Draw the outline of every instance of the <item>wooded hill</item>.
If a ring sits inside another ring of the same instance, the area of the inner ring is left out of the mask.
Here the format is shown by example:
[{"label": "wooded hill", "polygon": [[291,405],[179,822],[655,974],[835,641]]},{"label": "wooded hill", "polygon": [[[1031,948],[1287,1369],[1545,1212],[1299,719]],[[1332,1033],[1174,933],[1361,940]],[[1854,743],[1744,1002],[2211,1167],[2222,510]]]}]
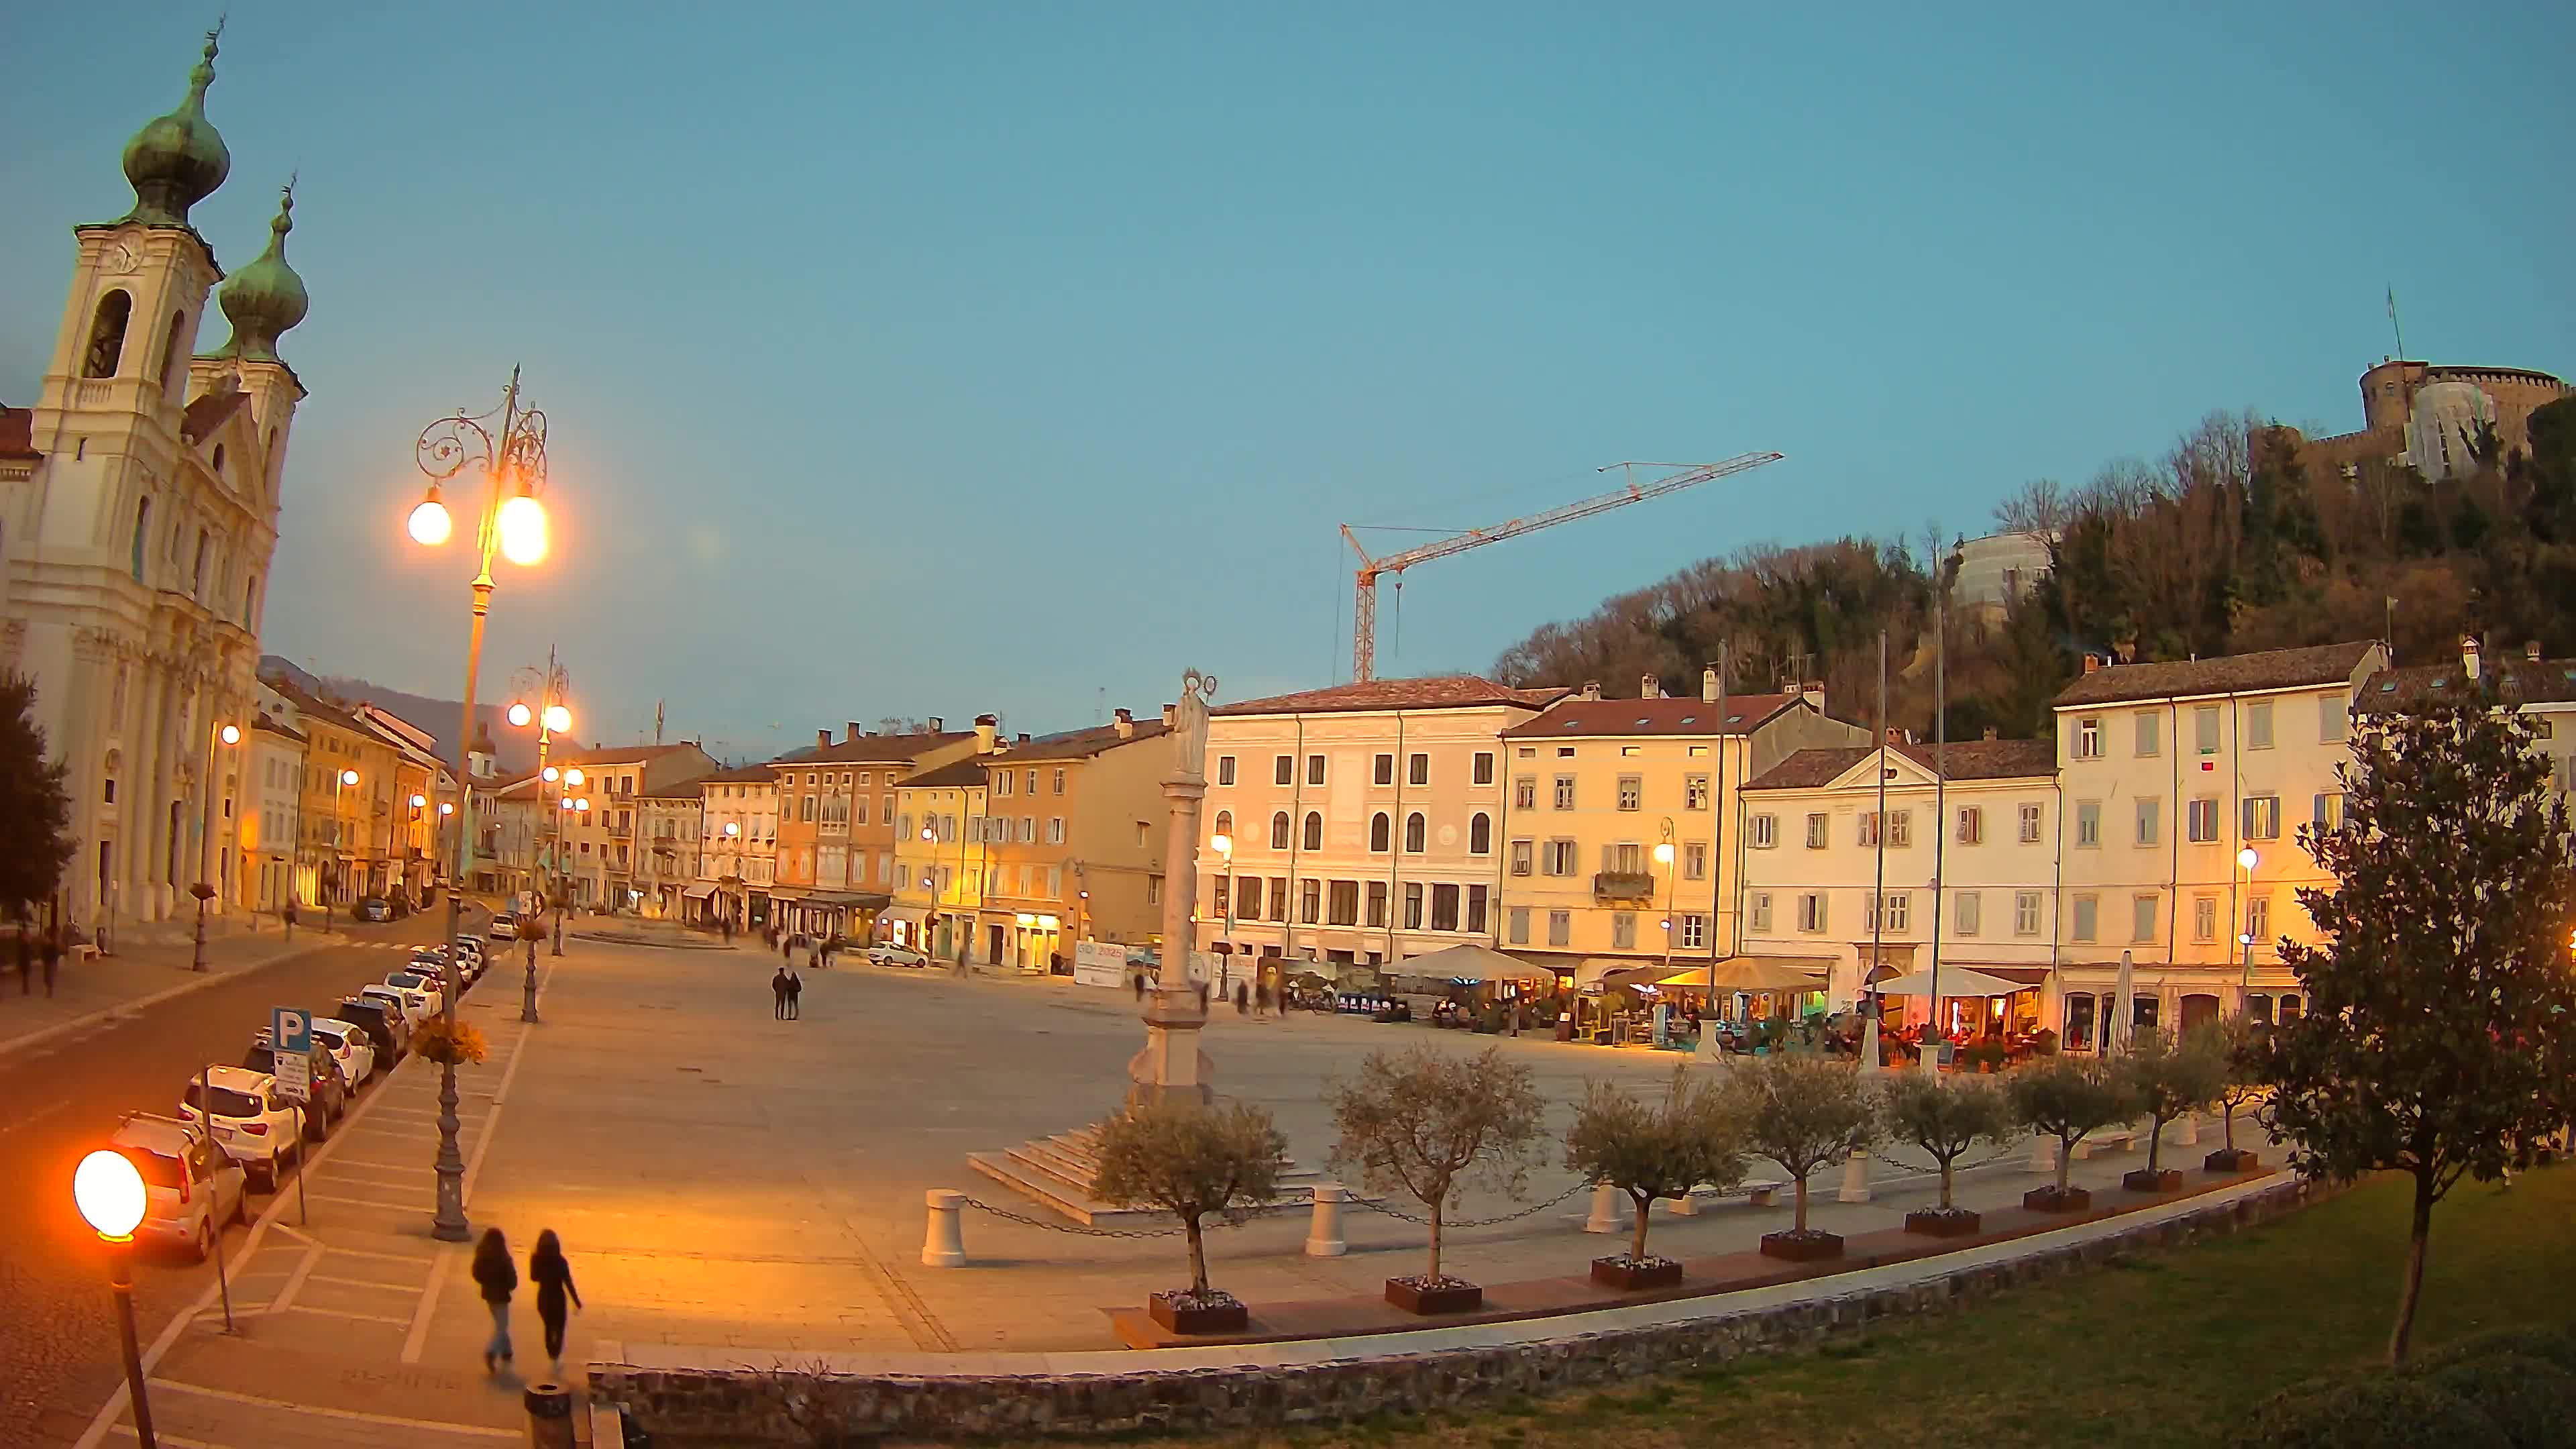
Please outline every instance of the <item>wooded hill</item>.
[{"label": "wooded hill", "polygon": [[[2446,657],[2465,631],[2511,651],[2535,640],[2553,657],[2576,648],[2576,397],[2532,413],[2529,449],[2509,452],[2488,432],[2469,474],[2433,483],[2403,465],[2365,468],[2353,479],[2303,462],[2297,433],[2251,413],[2211,413],[2158,461],[2119,460],[2079,487],[2035,480],[1997,508],[1994,527],[2049,538],[2052,569],[1991,623],[1950,615],[1947,642],[1950,738],[2047,736],[2053,725],[2049,702],[2091,652],[2150,661],[2390,636],[2401,662]],[[1650,673],[1669,691],[1697,692],[1700,672],[1727,645],[1732,689],[1751,692],[1822,679],[1833,715],[1868,724],[1875,715],[1878,631],[1890,635],[1889,723],[1929,734],[1933,707],[1932,632],[1934,581],[1955,579],[1957,540],[1849,537],[1800,547],[1758,546],[1691,566],[1641,590],[1611,597],[1586,618],[1543,626],[1499,655],[1493,675],[1507,684],[1603,682],[1606,694],[1631,695]]]}]

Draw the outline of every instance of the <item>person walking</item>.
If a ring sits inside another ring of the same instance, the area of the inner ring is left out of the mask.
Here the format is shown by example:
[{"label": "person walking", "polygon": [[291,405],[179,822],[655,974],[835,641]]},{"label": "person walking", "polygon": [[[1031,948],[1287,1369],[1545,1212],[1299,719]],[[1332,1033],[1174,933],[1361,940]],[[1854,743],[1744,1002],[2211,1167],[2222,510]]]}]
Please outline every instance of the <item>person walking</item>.
[{"label": "person walking", "polygon": [[801,1020],[801,1000],[802,978],[791,969],[786,972],[786,1015],[789,1020]]},{"label": "person walking", "polygon": [[557,1380],[561,1379],[561,1365],[569,1308],[577,1309],[583,1306],[556,1234],[551,1228],[541,1231],[530,1257],[528,1278],[536,1291],[536,1306],[540,1317],[546,1351]]},{"label": "person walking", "polygon": [[298,912],[295,902],[291,897],[283,907],[282,916],[286,941],[291,943],[294,929],[297,923]]},{"label": "person walking", "polygon": [[773,973],[771,983],[774,999],[773,1019],[785,1020],[787,1015],[787,969],[783,965]]},{"label": "person walking", "polygon": [[1247,1014],[1250,994],[1249,989],[1245,983],[1238,981],[1233,985],[1233,1004],[1239,1019]]},{"label": "person walking", "polygon": [[44,933],[43,943],[40,950],[46,994],[49,998],[54,997],[59,963],[65,951],[59,930],[49,930]]},{"label": "person walking", "polygon": [[510,1299],[520,1281],[504,1236],[499,1228],[488,1228],[478,1243],[471,1272],[493,1321],[493,1332],[482,1355],[488,1375],[493,1372],[495,1363],[508,1364],[514,1355],[509,1329]]}]

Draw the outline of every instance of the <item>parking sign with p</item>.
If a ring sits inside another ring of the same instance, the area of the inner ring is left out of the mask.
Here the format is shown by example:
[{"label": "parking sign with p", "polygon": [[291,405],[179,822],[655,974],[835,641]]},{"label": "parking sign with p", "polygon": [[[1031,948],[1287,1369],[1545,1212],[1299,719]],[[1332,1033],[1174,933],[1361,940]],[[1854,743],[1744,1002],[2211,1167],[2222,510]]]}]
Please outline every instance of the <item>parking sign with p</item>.
[{"label": "parking sign with p", "polygon": [[272,1010],[271,1040],[278,1094],[300,1104],[310,1097],[310,1054],[312,1049],[311,1018],[309,1012],[291,1007],[277,1007]]}]

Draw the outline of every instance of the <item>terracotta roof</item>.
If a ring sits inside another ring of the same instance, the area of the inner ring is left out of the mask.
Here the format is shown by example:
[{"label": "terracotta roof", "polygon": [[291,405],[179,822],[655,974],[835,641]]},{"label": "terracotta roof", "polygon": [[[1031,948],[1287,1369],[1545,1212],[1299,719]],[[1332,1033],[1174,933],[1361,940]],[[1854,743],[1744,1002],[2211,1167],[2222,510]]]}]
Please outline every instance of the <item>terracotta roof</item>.
[{"label": "terracotta roof", "polygon": [[899,782],[901,788],[942,788],[983,786],[988,780],[982,757],[956,761],[906,778]]},{"label": "terracotta roof", "polygon": [[[2355,702],[2355,712],[2368,713],[2471,699],[2473,690],[2457,660],[2443,664],[2383,670],[2369,678]],[[2484,658],[2479,687],[2491,688],[2498,702],[2543,703],[2576,701],[2576,659],[2541,660]]]},{"label": "terracotta roof", "polygon": [[1158,738],[1167,734],[1169,728],[1158,718],[1134,722],[1131,735],[1122,738],[1114,725],[1103,725],[1045,736],[1023,743],[1015,743],[985,758],[990,763],[1006,766],[1022,762],[1038,762],[1089,758],[1121,745]]},{"label": "terracotta roof", "polygon": [[697,783],[701,785],[720,783],[748,783],[775,784],[775,775],[772,767],[774,762],[760,762],[730,769],[722,770],[700,777]]},{"label": "terracotta roof", "polygon": [[559,765],[576,765],[648,763],[682,752],[696,750],[698,746],[685,742],[665,745],[595,746],[588,749],[549,749],[548,762]]},{"label": "terracotta roof", "polygon": [[0,458],[25,459],[36,459],[42,456],[32,445],[32,409],[0,407]]},{"label": "terracotta roof", "polygon": [[[2055,745],[2046,740],[1975,740],[1947,744],[1943,762],[1948,780],[2031,778],[2052,776],[2056,770]],[[1814,748],[1797,751],[1740,788],[1747,791],[1822,787],[1876,753],[1875,747],[1864,747]],[[1890,749],[1929,770],[1934,767],[1935,748],[1929,744],[1899,743]]]},{"label": "terracotta roof", "polygon": [[2354,642],[2266,651],[2191,661],[2103,666],[2076,679],[2063,689],[2053,702],[2060,708],[2122,701],[2212,695],[2323,685],[2347,681],[2376,644],[2371,641]]},{"label": "terracotta roof", "polygon": [[1626,736],[1680,736],[1748,733],[1800,700],[1795,694],[1730,695],[1722,718],[1717,705],[1694,697],[1605,700],[1563,699],[1539,715],[1502,732],[1502,738]]},{"label": "terracotta roof", "polygon": [[972,730],[888,735],[864,735],[825,746],[809,747],[791,756],[784,756],[770,763],[781,769],[811,765],[843,763],[897,762],[908,761],[932,749],[974,738]]},{"label": "terracotta roof", "polygon": [[303,743],[309,743],[305,735],[282,722],[262,713],[257,717],[253,726],[254,731],[274,734]]},{"label": "terracotta roof", "polygon": [[1535,710],[1547,708],[1570,692],[1562,687],[1511,688],[1474,675],[1449,675],[1404,679],[1380,679],[1227,704],[1210,710],[1211,715],[1226,716],[1461,708],[1495,705],[1513,705]]},{"label": "terracotta roof", "polygon": [[182,414],[181,429],[183,438],[191,444],[202,442],[248,402],[248,394],[237,390],[206,393],[187,404]]}]

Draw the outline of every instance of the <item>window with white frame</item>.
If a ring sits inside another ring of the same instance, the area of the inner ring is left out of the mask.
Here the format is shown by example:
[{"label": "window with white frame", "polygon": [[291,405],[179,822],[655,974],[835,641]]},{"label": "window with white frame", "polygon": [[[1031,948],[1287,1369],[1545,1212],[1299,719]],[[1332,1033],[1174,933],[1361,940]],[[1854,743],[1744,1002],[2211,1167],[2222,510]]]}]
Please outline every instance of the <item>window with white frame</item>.
[{"label": "window with white frame", "polygon": [[1772,928],[1772,897],[1768,891],[1751,892],[1748,897],[1748,916],[1750,929],[1757,934],[1767,934]]},{"label": "window with white frame", "polygon": [[1827,900],[1822,892],[1807,892],[1800,895],[1798,905],[1798,929],[1802,932],[1813,934],[1823,933],[1827,928]]},{"label": "window with white frame", "polygon": [[2203,894],[2193,897],[2193,941],[2204,944],[2215,942],[2216,937],[2218,900],[2214,895]]},{"label": "window with white frame", "polygon": [[1911,810],[1891,811],[1888,817],[1888,843],[1893,848],[1909,847],[1911,842]]},{"label": "window with white frame", "polygon": [[1982,842],[1982,806],[1964,806],[1959,809],[1957,815],[1955,839],[1960,845],[1974,845]]},{"label": "window with white frame", "polygon": [[1981,892],[1966,889],[1954,895],[1954,928],[1957,934],[1963,937],[1973,937],[1979,934],[1981,927]]},{"label": "window with white frame", "polygon": [[2242,834],[2248,840],[2270,840],[2280,838],[2280,801],[2278,795],[2249,795],[2242,802]]},{"label": "window with white frame", "polygon": [[1306,784],[1314,786],[1320,786],[1326,783],[1326,756],[1319,753],[1307,756]]},{"label": "window with white frame", "polygon": [[2320,833],[2341,827],[2345,816],[2345,793],[2338,791],[2317,793],[2313,802],[2313,825]]},{"label": "window with white frame", "polygon": [[1680,944],[1684,949],[1701,950],[1707,948],[1709,919],[1705,914],[1683,914],[1679,919],[1680,931]]},{"label": "window with white frame", "polygon": [[1534,809],[1536,794],[1535,790],[1536,782],[1534,776],[1515,776],[1513,788],[1513,807],[1517,809]]},{"label": "window with white frame", "polygon": [[2016,936],[2033,937],[2041,935],[2044,897],[2040,891],[2022,891],[2015,894],[2014,932]]},{"label": "window with white frame", "polygon": [[1548,933],[1547,944],[1552,947],[1565,947],[1570,945],[1570,930],[1571,912],[1564,910],[1550,910],[1548,918]]},{"label": "window with white frame", "polygon": [[1427,753],[1412,753],[1408,760],[1408,784],[1414,786],[1426,786],[1429,782],[1430,766],[1429,762],[1430,758]]},{"label": "window with white frame", "polygon": [[2078,759],[2099,759],[2102,754],[2102,719],[2098,717],[2083,717],[2078,720],[2072,747],[2072,757]]},{"label": "window with white frame", "polygon": [[1274,783],[1279,786],[1290,786],[1294,784],[1294,756],[1282,754],[1275,757],[1274,770]]},{"label": "window with white frame", "polygon": [[1636,945],[1636,916],[1635,912],[1621,911],[1612,913],[1612,949],[1617,950],[1633,950]]},{"label": "window with white frame", "polygon": [[1557,838],[1545,841],[1542,853],[1542,873],[1549,876],[1568,877],[1575,875],[1577,870],[1577,842],[1570,838]]},{"label": "window with white frame", "polygon": [[2274,705],[2269,701],[2249,702],[2245,708],[2245,748],[2252,750],[2273,748]]},{"label": "window with white frame", "polygon": [[1642,797],[1642,781],[1639,775],[1620,775],[1617,780],[1617,808],[1622,811],[1635,811],[1641,809]]},{"label": "window with white frame", "polygon": [[1691,811],[1707,810],[1710,802],[1709,776],[1702,774],[1693,774],[1685,777],[1685,792],[1684,809]]},{"label": "window with white frame", "polygon": [[1471,783],[1481,786],[1493,784],[1495,779],[1495,755],[1488,751],[1480,751],[1473,754]]},{"label": "window with white frame", "polygon": [[1821,812],[1811,812],[1805,816],[1805,837],[1807,849],[1825,850],[1829,844],[1829,816]]},{"label": "window with white frame", "polygon": [[1515,839],[1509,843],[1509,863],[1510,873],[1515,876],[1529,876],[1533,873],[1535,853],[1534,841],[1530,839]]},{"label": "window with white frame", "polygon": [[1572,775],[1557,775],[1554,779],[1553,808],[1560,810],[1569,810],[1575,808],[1576,794],[1576,777]]},{"label": "window with white frame", "polygon": [[1217,763],[1217,785],[1228,786],[1236,784],[1236,757],[1232,755],[1221,755]]},{"label": "window with white frame", "polygon": [[1485,855],[1490,853],[1492,840],[1492,818],[1487,814],[1481,811],[1471,815],[1468,848],[1470,855]]},{"label": "window with white frame", "polygon": [[2044,827],[2044,806],[2039,802],[2022,802],[2018,809],[2018,838],[2021,843],[2038,843],[2042,838]]},{"label": "window with white frame", "polygon": [[1776,847],[1776,816],[1769,814],[1760,814],[1748,817],[1748,834],[1752,848],[1769,849]]},{"label": "window with white frame", "polygon": [[1705,879],[1707,875],[1709,846],[1705,841],[1686,842],[1683,848],[1683,878],[1696,881]]},{"label": "window with white frame", "polygon": [[2246,902],[2246,935],[2250,936],[2255,946],[2267,946],[2271,944],[2270,899],[2267,894],[2249,893]]},{"label": "window with white frame", "polygon": [[2190,799],[2187,809],[2187,840],[2192,843],[2215,843],[2219,837],[2219,801],[2213,795]]},{"label": "window with white frame", "polygon": [[1877,811],[1859,812],[1857,819],[1856,843],[1860,848],[1876,847],[1881,837],[1881,817]]}]

